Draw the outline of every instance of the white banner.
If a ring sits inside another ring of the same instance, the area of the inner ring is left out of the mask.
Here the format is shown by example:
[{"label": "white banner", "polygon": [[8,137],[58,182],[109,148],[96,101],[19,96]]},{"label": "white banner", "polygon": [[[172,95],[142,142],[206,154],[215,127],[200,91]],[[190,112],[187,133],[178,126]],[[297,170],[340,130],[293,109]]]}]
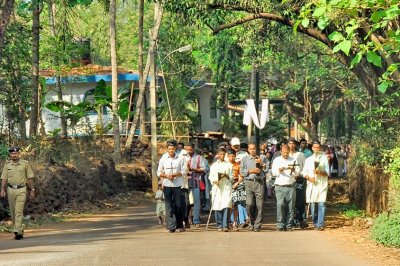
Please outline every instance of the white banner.
[{"label": "white banner", "polygon": [[244,111],[243,124],[245,125],[249,125],[252,120],[253,122],[257,128],[262,129],[264,128],[266,124],[269,120],[269,112],[268,107],[269,103],[268,99],[263,99],[261,105],[262,105],[260,118],[259,119],[259,114],[257,108],[256,110],[254,99],[247,99],[246,102],[247,103]]}]

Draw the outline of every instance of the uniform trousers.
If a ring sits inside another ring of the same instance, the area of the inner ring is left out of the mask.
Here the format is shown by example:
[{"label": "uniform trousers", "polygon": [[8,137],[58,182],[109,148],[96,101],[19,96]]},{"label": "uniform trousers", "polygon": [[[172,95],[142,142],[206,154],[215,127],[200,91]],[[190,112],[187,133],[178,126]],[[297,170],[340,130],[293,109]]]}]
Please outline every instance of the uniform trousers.
[{"label": "uniform trousers", "polygon": [[26,200],[27,191],[26,187],[15,189],[8,187],[7,190],[8,199],[10,211],[10,213],[14,227],[13,232],[23,235],[23,229],[22,225],[23,221],[23,213]]}]

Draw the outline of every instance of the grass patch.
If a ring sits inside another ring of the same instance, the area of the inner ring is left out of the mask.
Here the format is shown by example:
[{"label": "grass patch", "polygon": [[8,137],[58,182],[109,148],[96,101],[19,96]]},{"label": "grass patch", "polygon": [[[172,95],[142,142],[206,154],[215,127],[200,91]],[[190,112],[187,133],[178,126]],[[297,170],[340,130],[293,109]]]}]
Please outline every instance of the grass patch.
[{"label": "grass patch", "polygon": [[367,216],[366,215],[365,211],[359,208],[354,204],[346,203],[339,203],[335,205],[335,207],[338,211],[341,214],[348,218],[353,219],[358,217],[362,218]]},{"label": "grass patch", "polygon": [[[55,215],[51,215],[41,216],[33,220],[29,219],[24,219],[23,222],[23,228],[26,229],[37,228],[43,225],[50,224],[58,223],[67,221],[69,217],[58,215],[60,214],[53,214]],[[13,226],[9,224],[4,223],[0,223],[0,232],[9,232],[7,233],[13,232]]]},{"label": "grass patch", "polygon": [[374,239],[378,242],[386,246],[400,247],[400,212],[390,214],[386,212],[379,215],[374,221],[371,234]]}]

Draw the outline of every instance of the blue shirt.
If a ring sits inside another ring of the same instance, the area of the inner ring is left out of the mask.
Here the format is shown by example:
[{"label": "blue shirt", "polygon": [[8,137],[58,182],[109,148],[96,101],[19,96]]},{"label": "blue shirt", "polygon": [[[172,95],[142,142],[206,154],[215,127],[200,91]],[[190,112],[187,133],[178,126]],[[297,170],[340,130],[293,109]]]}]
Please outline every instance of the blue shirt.
[{"label": "blue shirt", "polygon": [[257,168],[256,163],[256,158],[250,155],[246,155],[248,156],[243,157],[240,164],[240,174],[247,180],[260,179],[264,179],[265,175],[268,171],[269,167],[269,162],[265,156],[264,155],[260,155],[261,160],[263,165],[264,163],[265,165],[259,174],[251,173],[249,173],[249,169],[250,170]]}]

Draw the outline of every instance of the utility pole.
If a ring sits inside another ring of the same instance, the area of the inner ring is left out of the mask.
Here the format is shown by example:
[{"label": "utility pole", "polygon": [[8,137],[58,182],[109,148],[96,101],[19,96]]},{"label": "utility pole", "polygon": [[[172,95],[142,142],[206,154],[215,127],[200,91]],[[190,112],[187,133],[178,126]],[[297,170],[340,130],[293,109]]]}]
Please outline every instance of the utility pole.
[{"label": "utility pole", "polygon": [[[259,70],[257,66],[253,65],[253,70],[255,82],[255,105],[258,118],[259,116],[259,109],[260,104],[259,93],[259,89],[260,83]],[[257,154],[260,154],[260,129],[257,127],[255,127],[255,138],[256,150]]]},{"label": "utility pole", "polygon": [[[157,143],[157,128],[156,105],[156,84],[155,61],[155,49],[151,50],[149,61],[150,59],[150,74],[149,72],[150,80],[150,112],[151,134],[151,164],[152,184],[152,188],[153,192],[156,192],[158,188],[157,165],[158,158]],[[156,42],[156,40],[151,40],[152,42]],[[151,33],[150,36],[154,36]]]},{"label": "utility pole", "polygon": [[[255,64],[253,63],[252,71],[251,76],[251,81],[249,95],[249,99],[253,99],[254,97],[253,93],[254,95],[255,79],[254,70]],[[251,118],[250,121],[250,122],[247,128],[247,143],[251,143],[252,141],[252,131],[253,123]]]}]

